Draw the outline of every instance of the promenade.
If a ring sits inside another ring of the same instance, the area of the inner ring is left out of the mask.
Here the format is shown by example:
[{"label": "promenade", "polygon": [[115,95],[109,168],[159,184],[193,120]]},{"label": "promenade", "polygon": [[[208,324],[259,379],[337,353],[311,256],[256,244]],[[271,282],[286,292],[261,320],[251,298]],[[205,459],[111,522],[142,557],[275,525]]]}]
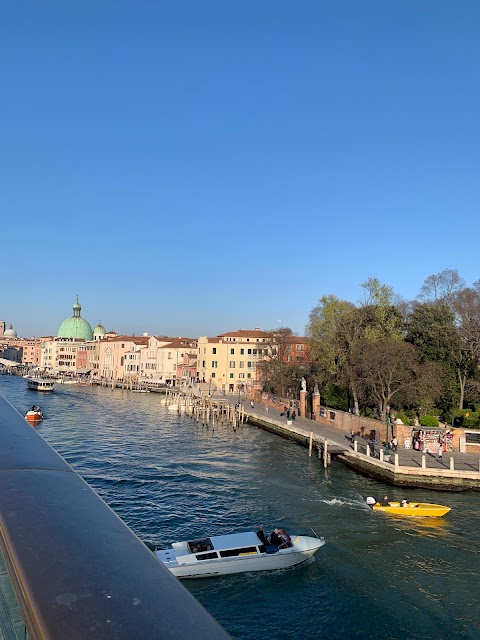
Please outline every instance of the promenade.
[{"label": "promenade", "polygon": [[[373,450],[368,450],[368,441],[356,435],[353,440],[343,431],[329,425],[313,421],[299,416],[288,425],[286,417],[280,415],[282,409],[269,407],[267,412],[265,405],[254,402],[252,407],[249,401],[240,400],[249,423],[300,443],[308,447],[312,433],[313,448],[318,449],[320,458],[326,440],[328,453],[358,472],[395,485],[412,486],[449,491],[480,490],[480,454],[453,452],[445,452],[440,460],[433,455],[410,449],[398,448],[396,452],[389,449],[389,458],[385,459],[385,450],[381,443],[376,443]],[[238,403],[237,395],[219,396],[233,406]]]}]

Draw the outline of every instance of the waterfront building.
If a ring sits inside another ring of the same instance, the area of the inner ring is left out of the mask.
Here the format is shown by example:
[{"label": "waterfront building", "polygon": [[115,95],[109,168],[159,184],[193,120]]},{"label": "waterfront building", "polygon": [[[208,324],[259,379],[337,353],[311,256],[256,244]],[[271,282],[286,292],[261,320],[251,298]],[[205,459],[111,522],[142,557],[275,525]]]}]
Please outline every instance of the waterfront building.
[{"label": "waterfront building", "polygon": [[4,346],[0,346],[0,358],[11,361],[12,362],[16,362],[20,364],[22,361],[22,349],[11,345],[6,343],[2,345]]},{"label": "waterfront building", "polygon": [[185,352],[182,359],[177,366],[177,384],[181,384],[194,382],[198,380],[197,361],[197,348],[193,352]]},{"label": "waterfront building", "polygon": [[54,337],[43,339],[41,343],[41,351],[40,368],[50,373],[67,373],[71,374],[76,373],[78,368],[77,357],[78,353],[84,351],[86,347],[85,341],[80,338],[65,338]]},{"label": "waterfront building", "polygon": [[20,339],[18,343],[22,350],[22,363],[28,366],[39,366],[41,359],[41,340],[33,338],[29,340],[27,339]]},{"label": "waterfront building", "polygon": [[[148,345],[149,336],[121,336],[115,334],[111,338],[105,335],[104,339],[98,341],[94,344],[98,350],[98,367],[99,376],[105,379],[118,380],[137,379],[140,371],[135,369],[139,364],[137,352]],[[129,368],[125,369],[126,360]],[[126,358],[127,353],[133,357]]]},{"label": "waterfront building", "polygon": [[198,341],[198,367],[200,380],[213,384],[223,391],[231,393],[240,390],[256,381],[256,367],[258,362],[270,356],[273,334],[256,328],[252,330],[239,330],[218,335],[216,338],[200,337]]},{"label": "waterfront building", "polygon": [[181,381],[189,381],[197,378],[196,362],[197,350],[197,339],[182,337],[175,338],[164,336],[151,336],[148,340],[147,348],[141,352],[140,359],[139,378],[145,380],[176,386]]},{"label": "waterfront building", "polygon": [[[308,350],[310,338],[288,335],[282,338],[285,347],[282,356],[282,358],[285,363],[298,364],[309,364],[310,362]],[[281,338],[277,337],[277,342],[279,342]]]}]

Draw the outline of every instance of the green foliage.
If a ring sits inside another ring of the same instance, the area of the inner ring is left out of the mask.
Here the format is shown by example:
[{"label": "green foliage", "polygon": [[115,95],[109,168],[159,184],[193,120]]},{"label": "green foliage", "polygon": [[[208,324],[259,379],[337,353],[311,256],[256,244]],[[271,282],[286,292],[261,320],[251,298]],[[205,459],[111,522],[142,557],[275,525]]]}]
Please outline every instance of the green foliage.
[{"label": "green foliage", "polygon": [[460,426],[466,428],[480,428],[480,413],[471,411],[471,409],[462,409],[454,412],[455,426]]},{"label": "green foliage", "polygon": [[421,426],[430,427],[437,427],[439,426],[439,422],[436,416],[429,415],[425,415],[420,417],[419,421]]},{"label": "green foliage", "polygon": [[403,424],[406,425],[411,425],[413,424],[409,416],[404,413],[396,413],[395,415],[394,413],[395,420],[399,419],[402,420]]},{"label": "green foliage", "polygon": [[464,416],[462,425],[464,428],[473,429],[480,428],[480,424],[479,415],[478,413],[471,413],[469,417],[465,417]]},{"label": "green foliage", "polygon": [[349,400],[348,395],[345,389],[337,385],[332,385],[321,391],[321,400],[322,404],[332,408],[344,411],[348,411],[349,405]]},{"label": "green foliage", "polygon": [[442,362],[451,366],[455,364],[461,347],[460,339],[455,324],[455,318],[452,312],[437,304],[428,303],[416,305],[408,321],[406,340],[415,346],[422,361],[433,361]]}]

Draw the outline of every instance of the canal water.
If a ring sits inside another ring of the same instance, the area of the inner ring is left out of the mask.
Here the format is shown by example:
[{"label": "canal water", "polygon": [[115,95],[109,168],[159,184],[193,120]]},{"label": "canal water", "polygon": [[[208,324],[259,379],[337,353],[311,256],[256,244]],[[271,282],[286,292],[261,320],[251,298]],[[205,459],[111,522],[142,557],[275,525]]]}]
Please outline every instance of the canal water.
[{"label": "canal water", "polygon": [[[27,390],[24,378],[0,376],[0,393],[22,414],[35,402],[43,408],[46,418],[37,430],[101,496],[144,542],[158,547],[185,538],[255,529],[262,523],[268,531],[279,525],[292,534],[317,534],[327,541],[312,559],[296,568],[189,581],[183,583],[235,639],[406,639],[480,639],[478,592],[480,581],[480,493],[446,493],[394,488],[361,476],[335,462],[327,471],[302,447],[245,424],[235,432],[226,424],[208,428],[159,406],[161,395],[58,384],[54,393],[43,395]],[[372,512],[365,504],[365,496],[381,497],[386,491],[391,498],[444,503],[453,509],[442,519],[401,519]]]}]

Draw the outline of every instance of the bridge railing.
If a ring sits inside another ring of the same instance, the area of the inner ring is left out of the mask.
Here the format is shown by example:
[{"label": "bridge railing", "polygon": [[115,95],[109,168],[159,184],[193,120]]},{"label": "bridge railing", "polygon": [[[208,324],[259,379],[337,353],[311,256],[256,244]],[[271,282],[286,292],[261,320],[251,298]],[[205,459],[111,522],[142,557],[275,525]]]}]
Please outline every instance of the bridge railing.
[{"label": "bridge railing", "polygon": [[119,640],[137,638],[159,638],[167,640],[199,639],[212,640],[229,638],[228,634],[93,490],[43,439],[7,401],[0,396],[0,550],[21,611],[28,637],[32,639],[59,639]]}]

